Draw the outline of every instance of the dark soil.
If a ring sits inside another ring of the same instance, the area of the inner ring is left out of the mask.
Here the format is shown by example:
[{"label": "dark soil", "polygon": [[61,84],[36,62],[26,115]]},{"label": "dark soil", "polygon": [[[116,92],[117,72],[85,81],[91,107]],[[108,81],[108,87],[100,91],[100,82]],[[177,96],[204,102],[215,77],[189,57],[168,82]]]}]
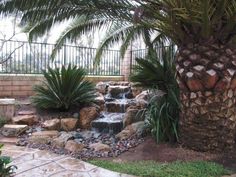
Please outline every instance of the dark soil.
[{"label": "dark soil", "polygon": [[184,148],[179,145],[175,144],[171,144],[173,145],[167,143],[157,144],[156,143],[153,138],[149,137],[146,137],[143,143],[123,153],[117,157],[115,158],[104,158],[104,160],[110,160],[115,162],[132,161],[150,160],[165,163],[165,162],[184,161],[201,161],[199,160],[208,161],[212,161],[221,164],[227,168],[231,170],[236,171],[236,154],[234,153],[226,153],[216,154],[203,152],[199,152],[187,149]]}]

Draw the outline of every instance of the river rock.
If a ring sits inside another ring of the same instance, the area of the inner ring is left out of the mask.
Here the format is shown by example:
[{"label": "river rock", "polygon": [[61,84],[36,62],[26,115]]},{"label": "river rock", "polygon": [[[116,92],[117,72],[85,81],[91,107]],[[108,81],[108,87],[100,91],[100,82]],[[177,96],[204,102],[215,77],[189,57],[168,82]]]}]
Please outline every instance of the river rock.
[{"label": "river rock", "polygon": [[70,140],[74,138],[74,134],[76,133],[70,132],[71,133],[64,132],[60,132],[60,136],[56,138],[55,137],[52,141],[52,146],[55,147],[63,148],[68,140]]},{"label": "river rock", "polygon": [[141,122],[137,122],[130,125],[126,127],[126,128],[116,135],[116,139],[117,138],[121,140],[123,140],[127,139],[136,134],[141,134],[143,132],[145,123],[143,122],[145,121],[139,121]]},{"label": "river rock", "polygon": [[106,94],[107,86],[107,84],[103,82],[100,82],[96,84],[96,87],[95,87],[98,92],[102,94]]},{"label": "river rock", "polygon": [[51,120],[46,120],[42,125],[42,127],[46,129],[47,130],[60,130],[61,124],[60,119],[53,119]]},{"label": "river rock", "polygon": [[46,131],[36,132],[32,133],[32,136],[29,138],[29,142],[32,143],[43,144],[47,144],[51,142],[51,141],[59,136],[59,132],[54,130],[50,131]]},{"label": "river rock", "polygon": [[76,130],[79,122],[79,119],[75,118],[64,118],[62,119],[61,120],[61,129],[65,131],[71,131]]},{"label": "river rock", "polygon": [[82,151],[85,146],[84,144],[78,143],[77,142],[73,140],[70,140],[66,142],[65,146],[65,150],[69,151],[73,153],[77,153]]},{"label": "river rock", "polygon": [[99,115],[98,111],[96,107],[84,107],[86,108],[82,108],[80,111],[80,113],[79,124],[80,128],[85,129],[87,129],[91,127],[91,122],[96,119]]},{"label": "river rock", "polygon": [[23,133],[30,128],[26,125],[16,125],[6,124],[2,127],[1,132],[1,133],[3,136],[10,137],[16,137]]},{"label": "river rock", "polygon": [[111,97],[116,98],[121,98],[122,96],[122,94],[128,93],[130,90],[130,86],[122,86],[118,85],[120,86],[109,86],[108,90],[108,94],[109,93]]},{"label": "river rock", "polygon": [[89,145],[89,148],[94,149],[94,151],[98,151],[107,152],[111,151],[111,147],[109,145],[101,143],[102,142],[97,142],[99,143],[94,143]]},{"label": "river rock", "polygon": [[15,124],[21,124],[26,125],[24,124],[31,126],[35,124],[36,123],[38,123],[38,117],[37,119],[36,115],[19,115],[21,116],[17,116],[12,118],[12,122]]},{"label": "river rock", "polygon": [[145,109],[135,109],[129,108],[125,114],[123,122],[124,123],[124,127],[125,127],[131,124],[137,122],[146,120],[145,119]]}]

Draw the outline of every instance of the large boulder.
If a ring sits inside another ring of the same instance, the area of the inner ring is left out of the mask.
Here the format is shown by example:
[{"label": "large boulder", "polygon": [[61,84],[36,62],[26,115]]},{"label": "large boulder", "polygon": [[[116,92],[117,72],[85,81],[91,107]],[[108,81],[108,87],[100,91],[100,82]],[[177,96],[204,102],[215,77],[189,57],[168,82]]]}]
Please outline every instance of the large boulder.
[{"label": "large boulder", "polygon": [[121,98],[122,96],[122,94],[127,93],[130,91],[130,86],[124,86],[118,85],[120,86],[109,86],[108,90],[108,94],[109,93],[111,97],[116,98]]},{"label": "large boulder", "polygon": [[122,140],[128,139],[129,138],[133,136],[133,135],[140,134],[143,132],[145,123],[143,122],[145,121],[139,121],[141,122],[137,122],[130,125],[126,127],[126,128],[116,135],[116,138]]},{"label": "large boulder", "polygon": [[65,146],[65,150],[66,150],[73,153],[77,153],[82,151],[85,146],[85,145],[81,143],[77,143],[77,142],[73,140],[70,140],[66,142]]},{"label": "large boulder", "polygon": [[100,82],[96,84],[96,87],[95,87],[98,92],[102,94],[106,94],[107,87],[108,87],[107,83],[101,82]]},{"label": "large boulder", "polygon": [[16,137],[23,133],[30,128],[26,125],[16,125],[6,124],[2,127],[1,132],[1,134],[7,137]]},{"label": "large boulder", "polygon": [[60,130],[61,126],[61,124],[60,119],[53,119],[51,120],[45,120],[47,121],[43,122],[42,127],[46,129],[47,130]]},{"label": "large boulder", "polygon": [[63,148],[68,140],[70,140],[74,139],[74,137],[75,133],[73,132],[68,133],[66,132],[60,132],[60,136],[56,138],[55,137],[52,141],[52,146],[54,147]]},{"label": "large boulder", "polygon": [[107,152],[111,151],[111,147],[109,145],[101,143],[102,142],[97,142],[99,143],[94,143],[89,145],[89,148],[93,149],[94,151],[98,151]]},{"label": "large boulder", "polygon": [[91,122],[96,119],[99,115],[98,111],[96,107],[84,107],[86,108],[82,108],[80,111],[80,113],[79,124],[80,128],[85,129],[89,129],[91,126]]},{"label": "large boulder", "polygon": [[135,108],[130,107],[125,114],[123,122],[124,123],[124,127],[125,127],[131,124],[137,122],[146,120],[145,119],[145,109],[141,109]]},{"label": "large boulder", "polygon": [[17,116],[12,118],[12,122],[15,124],[19,124],[23,125],[21,124],[26,125],[24,124],[31,126],[35,124],[36,123],[38,123],[38,117],[37,119],[36,115],[19,115],[21,116]]},{"label": "large boulder", "polygon": [[59,136],[59,132],[54,130],[52,131],[46,131],[36,132],[32,133],[31,137],[29,138],[29,142],[31,143],[42,144],[46,144],[51,143],[51,141]]},{"label": "large boulder", "polygon": [[95,104],[96,104],[101,108],[99,109],[104,110],[105,99],[103,95],[100,93],[95,94],[98,96],[95,98]]},{"label": "large boulder", "polygon": [[80,121],[76,118],[64,118],[62,119],[61,120],[61,129],[65,131],[72,131],[77,129],[79,122]]}]

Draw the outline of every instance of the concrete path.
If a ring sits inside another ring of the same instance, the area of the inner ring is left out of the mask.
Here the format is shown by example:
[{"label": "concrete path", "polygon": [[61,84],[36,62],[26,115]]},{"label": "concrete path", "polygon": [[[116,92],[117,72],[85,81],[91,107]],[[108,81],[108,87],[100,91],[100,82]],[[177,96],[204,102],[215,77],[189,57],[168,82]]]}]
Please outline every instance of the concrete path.
[{"label": "concrete path", "polygon": [[12,164],[17,166],[18,168],[15,175],[17,177],[131,177],[133,176],[118,173],[103,169],[71,157],[63,155],[58,155],[47,151],[34,149],[30,149],[25,147],[19,147],[14,145],[6,144],[5,143],[3,151],[3,155],[11,156],[13,160]]}]

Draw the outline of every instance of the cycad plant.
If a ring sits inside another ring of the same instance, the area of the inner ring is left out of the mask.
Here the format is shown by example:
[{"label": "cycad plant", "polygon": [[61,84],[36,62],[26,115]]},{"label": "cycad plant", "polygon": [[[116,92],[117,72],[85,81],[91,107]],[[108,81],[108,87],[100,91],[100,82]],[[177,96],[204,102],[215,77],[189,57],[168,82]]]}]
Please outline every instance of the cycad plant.
[{"label": "cycad plant", "polygon": [[171,47],[162,47],[162,57],[160,58],[157,57],[154,52],[150,52],[145,59],[137,58],[137,64],[134,69],[134,73],[131,77],[131,80],[141,86],[146,88],[150,90],[151,96],[147,110],[146,115],[151,131],[157,142],[164,141],[174,141],[178,140],[178,132],[179,110],[179,90],[178,85],[176,79],[176,72],[174,64],[173,52],[174,52],[172,45]]},{"label": "cycad plant", "polygon": [[68,19],[84,14],[88,15],[105,16],[113,20],[126,20],[135,24],[140,24],[157,31],[161,34],[170,39],[178,46],[178,52],[176,56],[176,61],[177,77],[180,89],[181,110],[180,119],[180,138],[182,143],[191,148],[204,151],[211,150],[219,150],[232,149],[235,143],[236,111],[235,105],[236,101],[234,97],[236,88],[236,50],[235,46],[236,42],[236,35],[235,31],[236,25],[236,0],[141,0],[121,0],[117,1],[111,0],[83,0],[79,1],[75,0],[62,1],[54,0],[47,1],[43,0],[6,0],[0,2],[0,12],[6,14],[18,12],[23,14],[22,23],[27,23],[36,24],[43,21],[52,20],[47,26],[49,29],[55,22],[59,22]]},{"label": "cycad plant", "polygon": [[9,165],[11,162],[11,160],[9,156],[3,156],[1,155],[2,153],[3,144],[0,144],[0,177],[8,177],[12,176],[17,168],[15,165]]},{"label": "cycad plant", "polygon": [[85,80],[86,71],[84,69],[69,65],[68,67],[63,66],[60,68],[53,69],[49,67],[48,71],[44,71],[43,73],[45,80],[42,85],[38,85],[33,88],[36,93],[36,95],[32,97],[32,102],[38,107],[46,109],[58,109],[63,111],[67,111],[72,106],[81,106],[84,104],[93,102],[95,97],[95,89],[94,84],[89,81]]}]

